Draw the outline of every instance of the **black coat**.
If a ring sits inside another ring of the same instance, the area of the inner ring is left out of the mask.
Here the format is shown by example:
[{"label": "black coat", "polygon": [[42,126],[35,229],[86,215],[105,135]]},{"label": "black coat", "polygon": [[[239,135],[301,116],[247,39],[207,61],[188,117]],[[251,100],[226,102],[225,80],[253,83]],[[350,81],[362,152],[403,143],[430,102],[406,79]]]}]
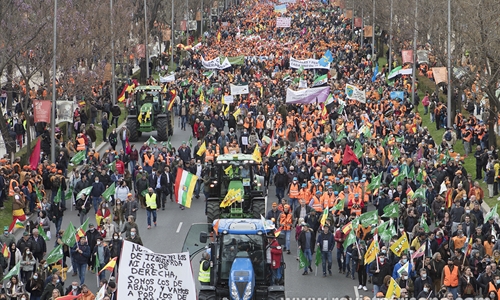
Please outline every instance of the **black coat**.
[{"label": "black coat", "polygon": [[[298,242],[302,250],[304,250],[306,246],[306,233],[304,230],[300,233],[299,237]],[[311,235],[310,246],[311,252],[314,253],[315,243],[316,245],[316,239],[315,234],[311,229],[310,231]]]},{"label": "black coat", "polygon": [[377,271],[377,264],[375,261],[371,263],[370,269],[370,273],[373,274],[372,281],[374,285],[378,285],[379,286],[383,285],[383,281],[386,275],[387,275],[391,276],[392,272],[392,268],[390,262],[386,260],[384,264],[380,263],[378,264],[378,268],[379,272],[375,272]]}]

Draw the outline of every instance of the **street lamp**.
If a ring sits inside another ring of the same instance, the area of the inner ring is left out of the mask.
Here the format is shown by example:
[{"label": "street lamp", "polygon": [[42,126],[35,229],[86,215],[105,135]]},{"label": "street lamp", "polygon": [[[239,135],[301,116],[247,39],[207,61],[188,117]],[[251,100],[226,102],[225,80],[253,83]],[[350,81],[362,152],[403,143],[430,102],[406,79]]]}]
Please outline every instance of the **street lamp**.
[{"label": "street lamp", "polygon": [[116,103],[116,91],[115,70],[115,59],[114,38],[113,17],[113,0],[110,0],[110,12],[111,32],[111,77],[112,89],[111,96],[113,107]]},{"label": "street lamp", "polygon": [[417,37],[418,29],[417,31],[418,4],[418,0],[415,0],[415,13],[414,30],[413,51],[413,58],[412,79],[412,93],[411,97],[413,105],[415,102],[415,90],[416,74],[416,69],[417,63],[416,65],[417,55],[416,56],[417,48]]},{"label": "street lamp", "polygon": [[146,0],[144,0],[144,16],[145,22],[144,20],[145,32],[145,57],[146,63],[145,61],[146,73],[146,80],[148,80],[150,76],[149,71],[149,64],[148,45],[148,39],[147,20],[147,9]]},{"label": "street lamp", "polygon": [[[57,96],[56,95],[56,62],[57,40],[57,8],[58,0],[54,0],[54,17],[53,40],[53,67],[52,90],[52,98],[51,121],[51,133],[53,136],[55,132],[56,100]],[[55,139],[51,139],[51,162],[55,164],[55,157],[56,159],[55,150]]]},{"label": "street lamp", "polygon": [[448,0],[448,21],[447,24],[448,28],[447,55],[447,61],[448,79],[447,77],[448,81],[447,104],[447,127],[452,127],[452,120],[451,95],[452,91],[451,78],[451,74],[452,70],[451,65],[451,2],[452,1]]}]

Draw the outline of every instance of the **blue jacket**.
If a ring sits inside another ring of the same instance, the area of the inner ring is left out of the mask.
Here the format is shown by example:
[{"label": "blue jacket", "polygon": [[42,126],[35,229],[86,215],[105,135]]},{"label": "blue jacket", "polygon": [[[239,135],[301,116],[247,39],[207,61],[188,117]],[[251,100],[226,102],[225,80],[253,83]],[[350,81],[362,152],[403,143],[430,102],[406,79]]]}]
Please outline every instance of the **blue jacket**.
[{"label": "blue jacket", "polygon": [[[401,262],[397,262],[393,269],[392,278],[396,279],[400,277],[398,270],[405,264],[401,264]],[[415,276],[415,271],[412,271],[412,264],[410,261],[409,266],[409,272],[408,276],[411,278]]]},{"label": "blue jacket", "polygon": [[327,240],[328,242],[328,251],[332,251],[335,245],[333,233],[329,232],[326,234],[323,232],[321,232],[318,237],[317,240],[317,244],[320,250],[323,251],[323,240]]},{"label": "blue jacket", "polygon": [[[75,263],[80,264],[87,264],[89,258],[91,254],[90,246],[87,244],[83,245],[79,243],[74,245],[71,249],[71,254],[73,259]],[[82,250],[82,253],[81,253],[77,251],[78,249]]]},{"label": "blue jacket", "polygon": [[105,187],[103,183],[99,182],[97,183],[96,182],[92,183],[92,185],[93,187],[91,191],[91,196],[94,197],[100,197],[105,190]]}]

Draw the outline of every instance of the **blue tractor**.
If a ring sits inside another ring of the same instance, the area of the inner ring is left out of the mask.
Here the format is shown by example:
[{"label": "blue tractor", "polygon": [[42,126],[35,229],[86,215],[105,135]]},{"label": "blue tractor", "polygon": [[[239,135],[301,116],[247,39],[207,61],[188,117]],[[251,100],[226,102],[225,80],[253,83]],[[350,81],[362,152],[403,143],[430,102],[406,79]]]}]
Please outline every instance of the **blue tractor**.
[{"label": "blue tractor", "polygon": [[[269,262],[271,250],[268,241],[269,236],[273,237],[271,231],[275,228],[271,221],[264,222],[260,219],[219,219],[210,224],[196,224],[192,225],[184,243],[183,251],[188,251],[192,258],[202,251],[210,252],[211,267],[210,272],[210,285],[201,285],[198,295],[198,300],[217,300],[221,299],[242,300],[274,300],[285,298],[284,279],[285,264],[281,255],[281,279],[273,284],[271,268]],[[209,234],[210,229],[214,230]]]}]

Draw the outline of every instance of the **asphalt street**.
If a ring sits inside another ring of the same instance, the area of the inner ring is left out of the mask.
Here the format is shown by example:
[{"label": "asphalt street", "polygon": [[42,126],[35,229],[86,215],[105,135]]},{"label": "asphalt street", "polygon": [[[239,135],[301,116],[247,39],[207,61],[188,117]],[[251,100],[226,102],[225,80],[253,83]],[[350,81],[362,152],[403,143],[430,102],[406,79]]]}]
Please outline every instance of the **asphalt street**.
[{"label": "asphalt street", "polygon": [[[181,253],[183,242],[192,223],[206,223],[206,218],[204,212],[204,196],[199,199],[193,198],[191,209],[181,210],[176,203],[168,201],[165,211],[159,210],[157,226],[147,230],[146,209],[139,209],[137,216],[137,223],[139,227],[139,232],[145,246],[157,253]],[[371,285],[368,285],[369,291],[357,291],[358,281],[346,278],[343,274],[338,274],[338,266],[336,262],[336,252],[333,253],[333,276],[322,277],[321,264],[316,274],[302,275],[302,270],[298,270],[298,263],[296,259],[297,247],[293,233],[291,240],[292,248],[292,255],[284,254],[286,265],[285,277],[286,298],[298,298],[307,297],[324,298],[341,297],[347,295],[353,297],[363,295],[372,296]],[[179,126],[176,118],[176,125],[171,142],[174,147],[179,147],[183,141],[188,141],[192,130],[182,131]],[[70,209],[71,205],[68,200],[67,205],[68,209],[64,215],[62,228],[67,228],[70,221],[77,227],[81,225],[75,209]],[[97,283],[95,274],[87,272],[85,283],[89,286],[92,291],[97,291]],[[192,258],[193,275],[198,287],[198,273],[200,256]],[[277,201],[273,187],[270,187],[267,210],[271,209],[272,202]],[[138,150],[149,137],[150,133],[144,133],[136,145]],[[65,286],[70,285],[72,280],[78,281],[77,277],[72,277],[70,272]],[[54,248],[54,240],[47,242],[48,252]],[[91,217],[90,222],[95,224],[95,219]],[[104,147],[101,152],[105,151],[108,147]],[[116,150],[121,148],[120,142]],[[52,231],[56,230],[52,223]],[[193,148],[196,143],[193,139]]]}]

